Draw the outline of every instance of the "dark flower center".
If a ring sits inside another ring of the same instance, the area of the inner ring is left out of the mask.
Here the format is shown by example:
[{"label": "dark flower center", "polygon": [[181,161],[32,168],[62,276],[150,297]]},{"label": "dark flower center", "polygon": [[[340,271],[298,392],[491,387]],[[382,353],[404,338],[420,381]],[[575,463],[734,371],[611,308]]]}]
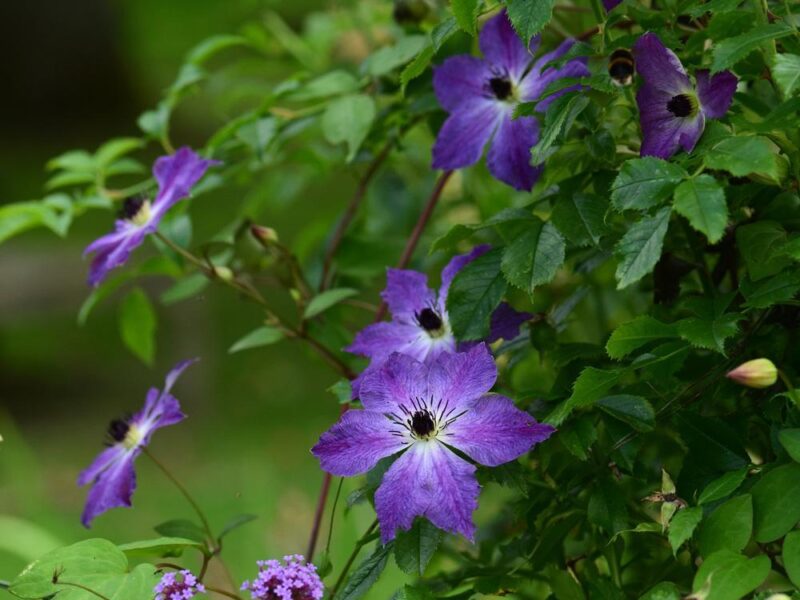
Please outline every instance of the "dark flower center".
[{"label": "dark flower center", "polygon": [[427,437],[435,430],[435,425],[433,415],[426,409],[416,411],[412,416],[411,421],[411,428],[413,433],[418,437]]},{"label": "dark flower center", "polygon": [[441,317],[431,308],[426,308],[416,314],[416,318],[419,325],[429,332],[440,330],[443,324]]},{"label": "dark flower center", "polygon": [[143,196],[133,196],[128,198],[124,201],[119,213],[120,218],[128,220],[132,220],[137,216],[146,200]]},{"label": "dark flower center", "polygon": [[672,97],[667,104],[667,108],[671,113],[677,117],[686,117],[691,115],[694,107],[691,99],[686,94],[680,94]]},{"label": "dark flower center", "polygon": [[497,99],[504,100],[510,96],[512,91],[512,86],[510,80],[506,77],[494,77],[489,80],[489,87]]},{"label": "dark flower center", "polygon": [[130,425],[127,419],[114,419],[109,424],[107,432],[110,439],[117,443],[120,443],[124,441],[130,429]]}]

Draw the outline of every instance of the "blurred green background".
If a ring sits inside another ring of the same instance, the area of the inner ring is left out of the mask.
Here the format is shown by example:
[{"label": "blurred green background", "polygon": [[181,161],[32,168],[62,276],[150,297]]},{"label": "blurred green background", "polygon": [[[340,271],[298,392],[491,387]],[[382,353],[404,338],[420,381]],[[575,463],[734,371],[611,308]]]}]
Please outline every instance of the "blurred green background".
[{"label": "blurred green background", "polygon": [[[110,227],[112,216],[98,211],[78,221],[64,240],[44,231],[29,232],[0,246],[0,436],[0,519],[6,527],[0,535],[0,579],[10,579],[49,544],[102,536],[120,543],[156,536],[151,527],[170,518],[193,517],[185,502],[146,459],[139,459],[135,509],[116,509],[99,518],[90,532],[78,523],[86,491],[75,486],[76,476],[101,449],[108,420],[139,409],[149,385],[161,386],[165,372],[178,360],[195,355],[203,360],[186,373],[175,390],[190,420],[156,435],[151,449],[187,484],[218,529],[233,515],[252,512],[260,518],[229,536],[224,555],[238,582],[255,574],[255,560],[305,551],[316,497],[322,475],[308,449],[339,413],[334,397],[324,390],[338,378],[305,348],[287,343],[233,355],[226,354],[230,344],[259,323],[259,312],[216,286],[194,299],[159,309],[158,351],[153,369],[147,368],[125,349],[119,339],[115,301],[100,304],[82,328],[75,317],[88,292],[85,282],[87,264],[80,256],[85,245]],[[163,89],[173,80],[187,50],[211,34],[236,32],[245,22],[256,22],[275,9],[292,28],[302,29],[306,14],[324,7],[322,1],[192,0],[78,0],[34,0],[0,3],[0,45],[9,59],[0,64],[4,91],[0,97],[0,203],[42,197],[46,159],[73,148],[93,149],[110,137],[137,135],[136,116],[156,104]],[[364,504],[336,523],[332,558],[336,575],[354,541],[375,517]],[[173,125],[173,138],[179,143],[205,140],[210,126],[201,109],[180,113]],[[206,197],[194,231],[228,222],[225,210],[237,192],[222,192]],[[276,212],[273,225],[288,239],[307,219],[308,206]],[[344,204],[353,186],[352,177],[327,193],[331,203],[322,212],[329,222]],[[387,597],[401,582],[399,573],[392,564],[373,597]],[[43,530],[49,537],[20,532],[18,518]],[[146,283],[147,292],[156,297],[169,283],[155,279]],[[296,64],[275,65],[276,72],[296,68]],[[345,496],[358,483],[345,482]]]}]

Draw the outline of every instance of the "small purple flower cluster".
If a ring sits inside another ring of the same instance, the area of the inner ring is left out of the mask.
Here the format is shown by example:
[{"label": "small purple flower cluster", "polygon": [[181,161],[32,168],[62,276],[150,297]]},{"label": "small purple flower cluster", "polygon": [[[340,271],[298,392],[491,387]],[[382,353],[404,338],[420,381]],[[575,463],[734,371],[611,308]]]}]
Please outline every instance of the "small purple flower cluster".
[{"label": "small purple flower cluster", "polygon": [[255,600],[320,600],[324,593],[324,587],[313,564],[306,563],[304,557],[300,555],[290,555],[284,557],[283,564],[277,560],[258,561],[259,571],[257,577],[252,581],[245,581],[241,587],[241,591],[249,591],[251,596]]},{"label": "small purple flower cluster", "polygon": [[179,572],[168,572],[164,574],[154,590],[155,596],[155,600],[188,600],[201,593],[205,593],[206,590],[203,584],[188,570],[183,570]]}]

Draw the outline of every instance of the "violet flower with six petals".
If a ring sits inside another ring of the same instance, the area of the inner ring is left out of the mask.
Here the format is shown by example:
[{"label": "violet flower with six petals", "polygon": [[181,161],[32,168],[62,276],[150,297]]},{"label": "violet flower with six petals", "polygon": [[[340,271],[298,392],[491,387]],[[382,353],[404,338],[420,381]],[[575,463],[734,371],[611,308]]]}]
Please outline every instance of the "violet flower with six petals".
[{"label": "violet flower with six petals", "polygon": [[653,156],[668,160],[681,146],[687,153],[693,149],[703,132],[706,118],[714,119],[723,117],[730,106],[738,81],[737,77],[729,71],[722,71],[711,77],[708,70],[696,70],[695,75],[697,84],[695,89],[678,57],[670,50],[665,47],[657,35],[649,32],[639,38],[634,47],[636,68],[644,81],[637,94],[637,101],[643,138],[640,152],[641,156]]},{"label": "violet flower with six petals", "polygon": [[173,154],[157,158],[153,168],[153,173],[159,188],[156,196],[152,203],[148,200],[137,197],[128,198],[123,205],[120,217],[115,224],[115,231],[96,240],[85,249],[84,255],[95,254],[90,267],[88,283],[96,287],[106,276],[110,270],[124,264],[133,250],[141,245],[147,235],[155,232],[166,212],[180,200],[189,196],[191,189],[202,177],[208,168],[220,162],[204,159],[187,147],[182,147]]},{"label": "violet flower with six petals", "polygon": [[95,517],[115,507],[130,507],[132,495],[136,487],[135,460],[149,443],[153,433],[158,429],[178,423],[185,418],[177,399],[169,393],[177,379],[186,368],[198,359],[181,361],[168,373],[163,391],[153,387],[148,391],[144,408],[129,418],[112,420],[108,429],[109,447],[104,450],[87,469],[79,474],[78,485],[92,484],[81,520],[84,526],[88,528]]},{"label": "violet flower with six petals", "polygon": [[[411,270],[387,269],[387,287],[381,294],[393,317],[392,321],[375,323],[367,326],[355,336],[353,343],[344,350],[371,358],[370,366],[352,383],[354,397],[358,396],[360,384],[368,371],[379,366],[395,351],[423,362],[430,362],[443,353],[450,353],[470,348],[475,343],[457,344],[450,326],[446,305],[450,285],[458,272],[467,264],[490,249],[489,245],[481,245],[474,248],[470,253],[453,257],[443,270],[441,285],[438,293],[428,287],[427,276],[423,273]],[[483,341],[490,343],[502,338],[510,341],[518,335],[521,324],[530,319],[531,314],[517,311],[503,302],[492,314],[490,336]]]},{"label": "violet flower with six petals", "polygon": [[364,410],[349,409],[332,428],[322,435],[312,452],[320,461],[322,469],[336,476],[353,476],[370,471],[380,459],[401,453],[386,472],[374,498],[383,544],[393,539],[398,529],[408,530],[417,516],[424,517],[441,529],[473,539],[475,527],[472,518],[480,488],[475,477],[476,466],[456,455],[454,447],[480,465],[497,466],[514,460],[551,435],[554,430],[551,426],[539,423],[529,414],[517,408],[508,397],[488,393],[496,381],[497,371],[493,358],[483,343],[467,352],[441,355],[429,365],[395,352],[380,368],[369,371],[361,384],[360,397]]},{"label": "violet flower with six petals", "polygon": [[[539,124],[536,117],[529,116],[512,119],[515,108],[521,102],[536,101],[551,82],[566,77],[589,76],[584,59],[572,59],[560,68],[546,67],[548,63],[563,56],[574,42],[566,39],[555,51],[544,54],[534,61],[532,56],[541,41],[538,35],[534,37],[527,48],[515,33],[504,10],[486,22],[480,34],[479,43],[484,59],[466,55],[453,56],[434,69],[433,84],[438,101],[449,115],[439,132],[433,148],[433,169],[456,169],[472,165],[480,159],[487,144],[492,139],[486,163],[493,177],[519,190],[531,190],[542,169],[530,164],[530,150],[539,140]],[[537,111],[544,111],[550,103],[572,87],[549,96],[537,104]]]}]

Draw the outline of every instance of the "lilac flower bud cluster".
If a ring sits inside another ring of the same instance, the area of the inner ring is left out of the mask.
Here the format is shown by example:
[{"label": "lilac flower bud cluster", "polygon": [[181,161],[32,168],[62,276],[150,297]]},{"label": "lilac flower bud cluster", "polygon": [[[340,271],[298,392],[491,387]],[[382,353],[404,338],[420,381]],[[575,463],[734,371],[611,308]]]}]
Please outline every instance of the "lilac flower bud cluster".
[{"label": "lilac flower bud cluster", "polygon": [[155,596],[155,600],[188,600],[200,593],[205,593],[205,588],[190,571],[185,570],[178,572],[168,572],[164,574],[161,580],[154,589]]},{"label": "lilac flower bud cluster", "polygon": [[277,560],[258,561],[259,571],[258,576],[252,581],[246,581],[241,585],[241,590],[250,592],[251,596],[254,600],[319,600],[323,597],[324,587],[313,564],[307,564],[303,556],[299,555],[291,555],[283,557],[284,564]]}]

